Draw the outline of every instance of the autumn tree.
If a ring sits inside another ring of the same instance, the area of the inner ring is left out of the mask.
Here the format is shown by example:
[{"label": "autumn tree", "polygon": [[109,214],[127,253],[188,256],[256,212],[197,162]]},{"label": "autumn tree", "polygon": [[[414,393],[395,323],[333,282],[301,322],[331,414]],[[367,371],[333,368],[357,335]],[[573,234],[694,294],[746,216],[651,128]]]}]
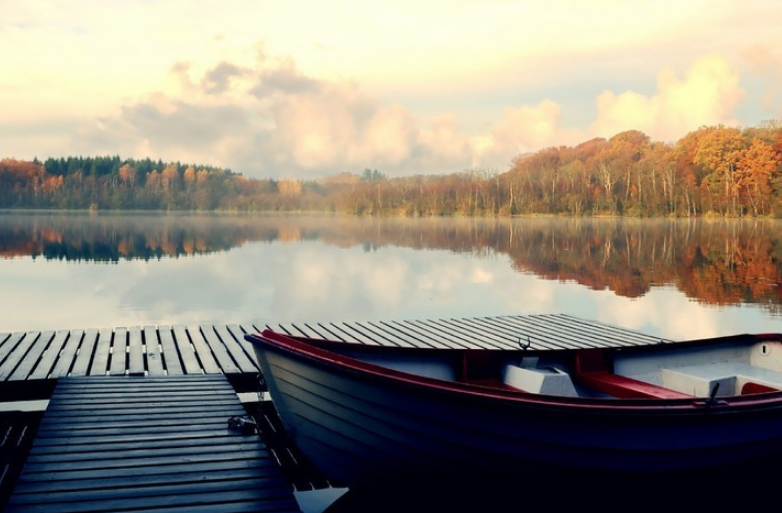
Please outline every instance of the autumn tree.
[{"label": "autumn tree", "polygon": [[744,149],[737,164],[736,177],[736,186],[741,199],[749,205],[754,216],[765,214],[769,212],[769,202],[773,188],[773,181],[775,172],[779,163],[776,159],[773,147],[760,139],[752,139],[748,147]]},{"label": "autumn tree", "polygon": [[738,202],[739,192],[737,167],[743,155],[746,144],[744,137],[738,129],[725,127],[721,125],[710,131],[701,139],[694,156],[694,161],[708,170],[704,182],[709,192],[717,198],[717,205],[721,213],[735,215],[739,214]]},{"label": "autumn tree", "polygon": [[136,168],[129,163],[125,163],[120,167],[118,171],[120,182],[122,185],[132,190],[135,186],[137,173],[136,172]]},{"label": "autumn tree", "polygon": [[194,166],[188,166],[183,173],[182,178],[185,185],[185,188],[188,195],[192,194],[193,189],[196,182],[196,172]]},{"label": "autumn tree", "polygon": [[[639,180],[647,184],[645,188],[648,208],[650,213],[655,214],[675,215],[677,211],[677,193],[679,188],[677,182],[676,156],[672,146],[661,142],[655,142],[649,144],[639,162]],[[639,196],[643,197],[643,195],[639,185]]]}]

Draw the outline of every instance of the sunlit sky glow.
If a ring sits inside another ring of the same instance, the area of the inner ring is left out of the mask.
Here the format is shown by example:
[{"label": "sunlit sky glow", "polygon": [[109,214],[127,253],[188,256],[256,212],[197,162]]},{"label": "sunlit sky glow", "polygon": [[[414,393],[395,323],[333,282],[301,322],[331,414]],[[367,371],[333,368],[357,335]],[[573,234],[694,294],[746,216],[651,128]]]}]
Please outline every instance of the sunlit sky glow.
[{"label": "sunlit sky glow", "polygon": [[516,155],[554,145],[572,145],[596,137],[610,137],[623,130],[638,128],[656,140],[673,141],[702,125],[754,126],[782,116],[782,3],[777,0],[666,0],[428,1],[299,2],[232,0],[154,0],[122,1],[0,0],[0,158],[115,155],[227,167],[249,176],[311,178],[372,168],[390,176],[461,172],[469,168],[505,172]]}]

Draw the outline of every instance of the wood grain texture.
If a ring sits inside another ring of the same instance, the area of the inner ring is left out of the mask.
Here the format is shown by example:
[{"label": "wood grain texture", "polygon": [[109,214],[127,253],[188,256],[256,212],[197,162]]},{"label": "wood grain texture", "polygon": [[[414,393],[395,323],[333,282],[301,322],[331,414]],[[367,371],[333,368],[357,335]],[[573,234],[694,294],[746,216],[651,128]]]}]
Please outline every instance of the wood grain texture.
[{"label": "wood grain texture", "polygon": [[258,434],[233,429],[229,424],[231,417],[245,414],[244,408],[224,375],[214,375],[152,377],[120,376],[65,377],[59,380],[5,511],[11,513],[47,512],[62,513],[116,511],[143,512],[208,512],[223,513],[245,511],[300,512],[292,487],[282,475],[279,465]]}]

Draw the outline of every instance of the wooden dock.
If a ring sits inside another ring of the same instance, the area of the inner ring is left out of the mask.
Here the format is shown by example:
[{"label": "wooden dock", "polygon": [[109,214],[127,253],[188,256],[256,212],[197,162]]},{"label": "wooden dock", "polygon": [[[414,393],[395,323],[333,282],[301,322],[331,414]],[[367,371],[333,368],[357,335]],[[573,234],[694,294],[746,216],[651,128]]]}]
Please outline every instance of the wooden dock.
[{"label": "wooden dock", "polygon": [[150,513],[155,512],[300,512],[291,486],[283,476],[277,462],[256,433],[233,427],[230,421],[245,418],[246,412],[224,375],[198,376],[137,377],[133,376],[64,378],[59,381],[38,429],[36,437],[5,511],[9,513],[47,512],[60,513],[121,511]]},{"label": "wooden dock", "polygon": [[166,376],[224,374],[234,383],[241,377],[251,379],[260,372],[251,344],[244,339],[244,334],[269,328],[292,334],[364,344],[414,347],[479,348],[494,350],[514,350],[525,344],[534,349],[550,349],[659,344],[661,339],[630,330],[565,315],[544,314],[477,318],[363,322],[177,326],[156,326],[7,333],[0,333],[0,383],[27,382],[17,393],[32,390],[31,382],[50,382],[66,376]]},{"label": "wooden dock", "polygon": [[[50,399],[42,417],[8,426],[8,434],[26,433],[14,443],[22,449],[4,450],[3,457],[28,450],[24,464],[6,464],[0,491],[19,479],[8,501],[8,513],[98,511],[190,512],[299,511],[292,491],[331,487],[327,480],[311,468],[281,432],[272,407],[242,405],[236,393],[264,390],[254,351],[243,335],[268,328],[291,334],[360,344],[431,348],[513,350],[523,347],[550,349],[643,345],[674,341],[566,315],[529,315],[479,318],[360,322],[128,327],[0,333],[0,404],[35,399]],[[264,437],[229,429],[228,420],[245,415],[249,411],[256,417]],[[38,431],[31,443],[32,430]]]}]

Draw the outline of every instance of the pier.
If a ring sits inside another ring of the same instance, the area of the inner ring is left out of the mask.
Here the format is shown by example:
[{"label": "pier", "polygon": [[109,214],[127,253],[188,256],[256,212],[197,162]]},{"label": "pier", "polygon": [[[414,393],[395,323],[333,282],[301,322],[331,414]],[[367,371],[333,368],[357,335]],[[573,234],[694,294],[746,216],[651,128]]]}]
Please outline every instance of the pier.
[{"label": "pier", "polygon": [[456,349],[475,348],[498,350],[580,348],[655,344],[672,341],[601,323],[559,314],[475,318],[363,322],[211,325],[193,326],[154,326],[5,333],[0,332],[0,387],[22,381],[27,383],[17,389],[17,397],[50,394],[57,379],[69,376],[159,376],[223,374],[238,388],[252,387],[259,371],[251,344],[243,339],[245,334],[269,328],[292,335],[364,344],[428,348],[435,347]]},{"label": "pier", "polygon": [[[0,333],[0,427],[5,430],[0,463],[0,507],[6,503],[8,512],[53,511],[108,511],[118,503],[126,511],[298,511],[293,491],[331,486],[324,477],[311,470],[280,433],[272,403],[261,400],[264,390],[254,351],[243,335],[268,328],[289,334],[361,344],[429,348],[505,350],[581,348],[656,344],[670,340],[571,316],[549,314],[456,319],[357,322],[127,327]],[[23,405],[41,401],[39,414],[22,411]],[[244,420],[256,424],[251,433],[240,428]],[[256,400],[242,401],[240,397],[254,394]]]},{"label": "pier", "polygon": [[174,512],[300,512],[289,484],[283,477],[275,458],[255,433],[244,429],[235,421],[245,418],[246,412],[224,375],[215,375],[147,378],[134,376],[66,377],[59,381],[38,429],[35,440],[5,511],[12,513],[36,512],[69,513],[93,511]]}]

